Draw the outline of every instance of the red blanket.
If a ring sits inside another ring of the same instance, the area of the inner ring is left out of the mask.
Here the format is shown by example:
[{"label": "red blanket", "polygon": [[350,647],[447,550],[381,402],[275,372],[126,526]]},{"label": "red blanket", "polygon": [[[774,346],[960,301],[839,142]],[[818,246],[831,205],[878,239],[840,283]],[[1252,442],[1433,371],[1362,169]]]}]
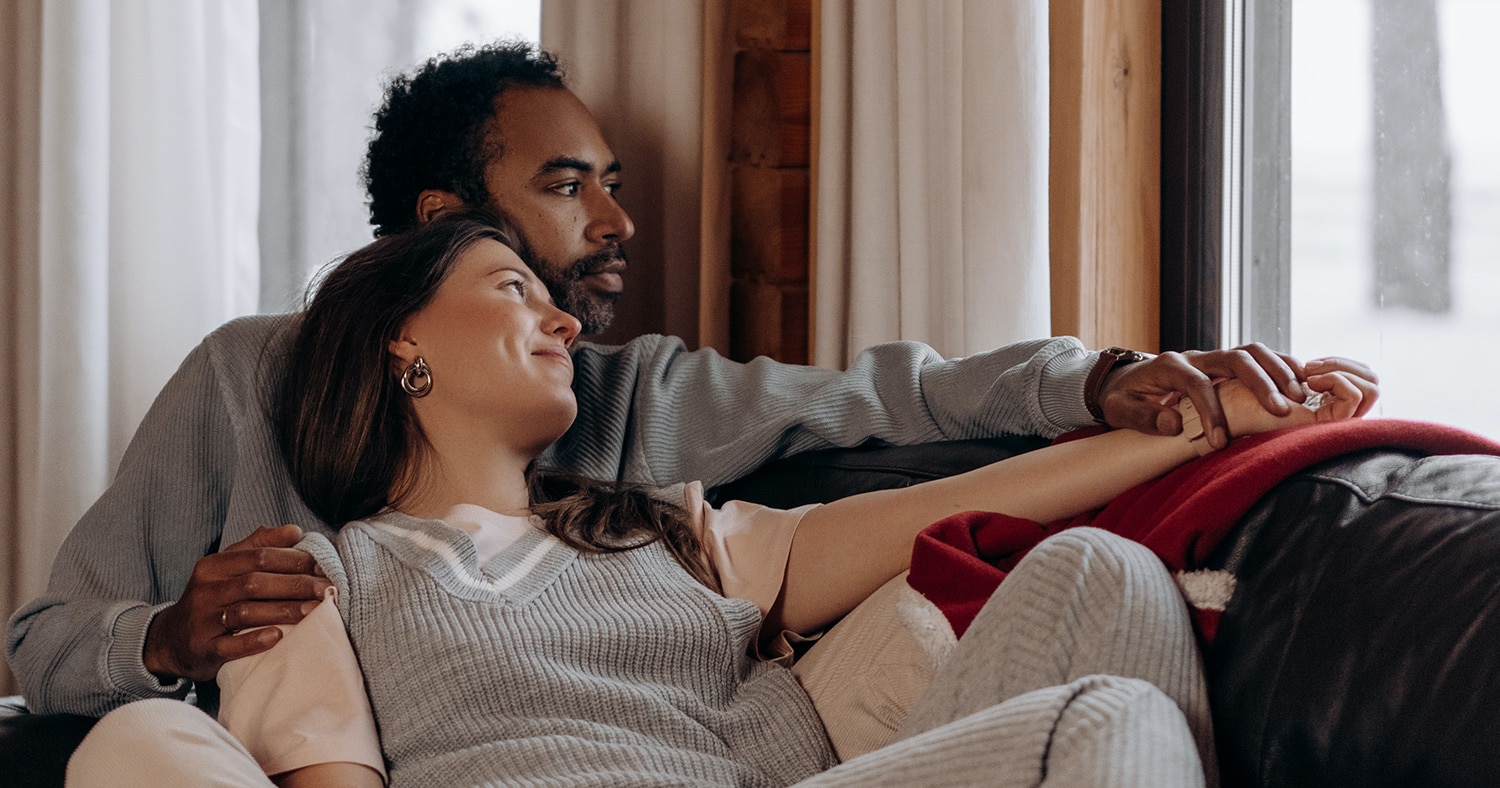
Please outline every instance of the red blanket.
[{"label": "red blanket", "polygon": [[[1500,444],[1456,428],[1421,422],[1373,419],[1351,420],[1269,432],[1232,441],[1228,447],[1187,464],[1162,477],[1129,490],[1096,512],[1044,525],[996,513],[967,512],[938,521],[917,536],[908,583],[940,609],[960,637],[991,594],[1026,553],[1044,538],[1067,528],[1088,525],[1120,534],[1151,548],[1182,581],[1186,573],[1203,568],[1204,561],[1257,500],[1279,482],[1306,467],[1344,453],[1380,447],[1431,454],[1500,454]],[[1196,626],[1205,639],[1212,641],[1223,604],[1200,604],[1189,594]],[[1059,442],[1083,436],[1083,431],[1062,436]]]}]

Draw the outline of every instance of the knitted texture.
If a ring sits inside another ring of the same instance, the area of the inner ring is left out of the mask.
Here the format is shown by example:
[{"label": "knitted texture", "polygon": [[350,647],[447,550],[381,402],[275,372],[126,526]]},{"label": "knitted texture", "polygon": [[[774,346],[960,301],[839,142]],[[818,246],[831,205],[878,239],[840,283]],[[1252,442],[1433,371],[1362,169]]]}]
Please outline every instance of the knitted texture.
[{"label": "knitted texture", "polygon": [[[1188,612],[1168,571],[1148,549],[1124,538],[1092,528],[1076,528],[1043,541],[1022,560],[983,607],[946,662],[936,672],[932,686],[907,719],[898,735],[910,736],[1031,691],[1070,683],[1087,676],[1101,674],[1145,680],[1175,703],[1201,759],[1200,778],[1206,770],[1210,785],[1216,784],[1216,761],[1206,683]],[[1127,736],[1121,747],[1148,747]]]},{"label": "knitted texture", "polygon": [[[47,593],[22,608],[9,622],[9,660],[34,711],[99,715],[129,700],[187,693],[187,682],[163,684],[146,671],[140,660],[147,628],[157,609],[179,598],[198,559],[265,526],[294,522],[309,531],[331,533],[302,503],[290,482],[271,429],[268,399],[282,368],[293,320],[285,315],[237,319],[213,333],[191,353],[157,398],[131,442],[113,484],[70,533],[54,565]],[[713,487],[788,452],[860,444],[868,439],[898,444],[1014,433],[1050,435],[1092,422],[1081,403],[1082,383],[1095,356],[1071,338],[1025,342],[960,360],[942,361],[931,349],[910,342],[883,346],[859,358],[848,372],[779,364],[763,359],[740,365],[708,351],[688,352],[677,339],[651,335],[614,348],[581,343],[573,352],[580,418],[571,431],[539,461],[543,467],[657,485],[699,479]],[[36,523],[33,528],[67,529],[69,523]],[[442,387],[442,370],[434,369],[435,386]]]},{"label": "knitted texture", "polygon": [[[1205,776],[1187,719],[1207,723],[1207,707],[1188,622],[1164,569],[1144,548],[1095,529],[1081,527],[1048,541],[1018,565],[1014,578],[1001,586],[913,710],[904,739],[796,783],[800,787],[874,788],[918,786],[1204,786]],[[539,533],[479,574],[470,548],[434,524],[397,517],[358,537],[368,557],[384,550],[384,558],[356,565],[356,583],[428,578],[421,595],[383,600],[381,610],[346,608],[350,618],[373,628],[393,620],[417,638],[368,648],[419,673],[376,680],[372,693],[389,697],[398,710],[401,743],[419,762],[439,750],[464,750],[438,760],[447,769],[429,784],[515,783],[512,765],[551,755],[557,760],[539,767],[549,785],[715,784],[719,767],[745,785],[788,779],[789,768],[769,777],[721,754],[766,751],[741,745],[758,716],[736,734],[701,740],[707,749],[664,755],[681,769],[660,769],[663,740],[654,731],[697,732],[726,717],[702,712],[770,692],[757,670],[784,677],[768,666],[745,668],[743,649],[734,647],[712,668],[713,648],[680,673],[699,678],[685,703],[681,684],[649,683],[671,671],[650,663],[608,662],[603,681],[593,670],[567,670],[561,679],[595,689],[567,703],[546,695],[516,695],[508,673],[520,670],[545,681],[569,665],[595,663],[604,652],[640,650],[636,636],[690,638],[700,633],[674,619],[654,622],[665,608],[624,588],[587,595],[590,605],[633,623],[634,632],[588,642],[579,628],[596,620],[568,605],[568,620],[549,622],[535,635],[515,638],[530,649],[552,644],[566,659],[539,659],[529,650],[494,674],[452,676],[441,672],[448,659],[476,670],[476,656],[457,649],[435,653],[432,631],[464,616],[439,621],[417,613],[414,600],[451,595],[465,611],[485,603],[514,606],[522,617],[551,590],[594,591],[566,585],[582,559]],[[248,753],[212,719],[180,704],[158,700],[124,706],[95,727],[69,769],[94,775],[91,785],[196,788],[206,785],[270,788]],[[495,751],[457,738],[471,732],[464,718],[476,711],[485,722],[525,715],[537,732],[538,755],[514,758],[514,742],[492,742],[507,755],[504,780],[452,760],[468,757],[492,770]],[[659,551],[623,572],[594,566],[597,575],[653,584],[691,604],[702,595]],[[728,633],[728,641],[743,641],[743,604],[701,609],[708,634]],[[344,589],[352,582],[333,546],[318,536],[306,542]],[[798,726],[773,718],[775,733],[792,736]],[[794,742],[792,760],[818,751]],[[646,699],[618,686],[626,675]],[[484,665],[518,656],[477,655]],[[645,736],[645,751],[619,745]],[[681,660],[683,649],[668,646],[662,653]],[[589,737],[600,731],[615,738],[601,744]],[[519,647],[498,639],[485,650]],[[663,723],[641,710],[670,712]],[[672,715],[679,709],[694,711],[689,722]],[[451,680],[474,691],[455,690],[438,682]],[[1211,752],[1211,737],[1197,743]],[[562,741],[558,732],[582,734]],[[536,715],[555,714],[550,725]]]},{"label": "knitted texture", "polygon": [[341,611],[360,659],[394,786],[527,785],[669,785],[782,786],[829,768],[835,760],[810,701],[789,671],[747,656],[761,618],[752,602],[722,598],[694,581],[659,544],[615,554],[580,554],[549,535],[534,529],[480,571],[465,535],[443,524],[391,513],[347,526],[337,535],[337,554],[323,536],[313,535],[304,542],[341,592]]}]

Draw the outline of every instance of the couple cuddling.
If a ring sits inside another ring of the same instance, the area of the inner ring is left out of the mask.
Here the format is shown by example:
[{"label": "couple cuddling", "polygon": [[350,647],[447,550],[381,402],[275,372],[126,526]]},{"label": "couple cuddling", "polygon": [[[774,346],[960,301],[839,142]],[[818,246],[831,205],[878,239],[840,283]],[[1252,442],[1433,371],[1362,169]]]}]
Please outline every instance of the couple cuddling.
[{"label": "couple cuddling", "polygon": [[[405,784],[568,781],[610,784],[870,784],[871,774],[906,783],[1030,768],[1009,746],[1053,737],[1051,773],[1102,768],[1203,780],[1200,752],[1210,758],[1203,695],[1181,602],[1153,558],[1101,533],[1076,533],[1027,560],[1060,606],[1082,594],[1098,617],[1158,610],[1162,632],[1147,645],[1174,658],[1115,657],[1170,667],[1162,675],[1070,676],[995,655],[1036,639],[1035,620],[1066,621],[1041,605],[988,605],[903,729],[900,743],[836,767],[810,701],[781,665],[788,635],[817,633],[903,569],[916,530],[949,513],[978,508],[1044,521],[1084,511],[1245,431],[1365,412],[1377,394],[1371,372],[1342,358],[1306,365],[1259,347],[1121,363],[1064,339],[1029,342],[950,362],[910,343],[873,348],[845,373],[757,362],[743,366],[658,336],[606,348],[575,341],[608,323],[633,226],[614,199],[620,170],[587,110],[564,86],[551,60],[520,46],[495,46],[437,60],[390,87],[366,166],[378,239],[330,272],[303,316],[239,320],[207,338],[163,391],[128,452],[117,480],[68,538],[47,595],[17,613],[10,630],[11,661],[38,710],[101,714],[137,699],[171,697],[218,676],[226,689],[222,716],[247,745],[278,729],[278,703],[308,699],[267,689],[262,662],[308,667],[342,711],[321,733],[380,729],[380,738],[341,742],[309,762],[229,747],[284,782],[318,781],[328,769]],[[734,504],[707,510],[691,486],[667,493],[586,480],[602,479],[659,488],[694,479],[721,484],[778,455],[875,438],[895,443],[1007,433],[1052,435],[1093,422],[1092,410],[1122,430],[1046,449],[945,481],[783,513]],[[1163,400],[1181,391],[1205,437]],[[1330,396],[1318,412],[1299,405],[1308,386]],[[98,747],[129,725],[100,724]],[[1073,698],[1077,720],[1058,714],[1058,697]],[[1119,594],[1108,582],[1156,591]]]}]

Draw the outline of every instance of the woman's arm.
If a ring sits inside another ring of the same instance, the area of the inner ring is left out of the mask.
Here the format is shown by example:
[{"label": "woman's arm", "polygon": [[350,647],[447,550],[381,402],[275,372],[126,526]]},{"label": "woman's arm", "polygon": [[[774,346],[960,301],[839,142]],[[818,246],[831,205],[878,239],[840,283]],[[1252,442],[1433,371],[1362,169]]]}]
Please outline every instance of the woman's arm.
[{"label": "woman's arm", "polygon": [[[766,628],[808,632],[824,627],[853,608],[880,585],[908,567],[914,538],[923,528],[944,517],[970,510],[991,511],[1042,523],[1073,516],[1101,507],[1128,489],[1162,475],[1200,454],[1188,430],[1169,437],[1119,430],[1030,452],[960,475],[908,487],[853,496],[815,509],[804,517],[793,540],[780,601],[768,618]],[[1328,401],[1318,412],[1297,404],[1287,416],[1275,416],[1265,411],[1250,391],[1234,380],[1221,385],[1220,396],[1233,434],[1240,435],[1354,415],[1362,397],[1359,389],[1338,372],[1308,383],[1314,390],[1323,392]]]},{"label": "woman's arm", "polygon": [[273,776],[270,780],[281,788],[383,788],[385,782],[377,771],[365,765],[343,762],[335,762],[312,765]]},{"label": "woman's arm", "polygon": [[[286,627],[281,642],[267,652],[227,663],[219,672],[220,697],[219,720],[278,785],[382,785],[384,764],[378,734],[357,659],[338,612],[330,598],[306,616],[299,624]],[[323,563],[333,577],[343,577],[339,570],[327,562]],[[312,537],[303,544],[314,547],[321,537]],[[366,784],[364,771],[374,778]],[[332,550],[324,540],[321,547]]]}]

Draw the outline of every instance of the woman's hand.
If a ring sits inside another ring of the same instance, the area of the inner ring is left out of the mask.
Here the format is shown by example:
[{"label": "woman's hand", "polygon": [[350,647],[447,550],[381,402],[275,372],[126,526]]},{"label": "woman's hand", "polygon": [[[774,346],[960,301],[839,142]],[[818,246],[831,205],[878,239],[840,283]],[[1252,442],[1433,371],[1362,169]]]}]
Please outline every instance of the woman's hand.
[{"label": "woman's hand", "polygon": [[1333,421],[1362,416],[1369,411],[1378,395],[1378,386],[1372,372],[1347,369],[1343,359],[1308,364],[1310,374],[1319,367],[1329,370],[1308,375],[1305,384],[1309,392],[1302,403],[1291,403],[1290,413],[1278,416],[1265,409],[1254,391],[1238,380],[1227,380],[1218,385],[1219,400],[1224,408],[1232,436],[1242,436],[1287,426]]}]

